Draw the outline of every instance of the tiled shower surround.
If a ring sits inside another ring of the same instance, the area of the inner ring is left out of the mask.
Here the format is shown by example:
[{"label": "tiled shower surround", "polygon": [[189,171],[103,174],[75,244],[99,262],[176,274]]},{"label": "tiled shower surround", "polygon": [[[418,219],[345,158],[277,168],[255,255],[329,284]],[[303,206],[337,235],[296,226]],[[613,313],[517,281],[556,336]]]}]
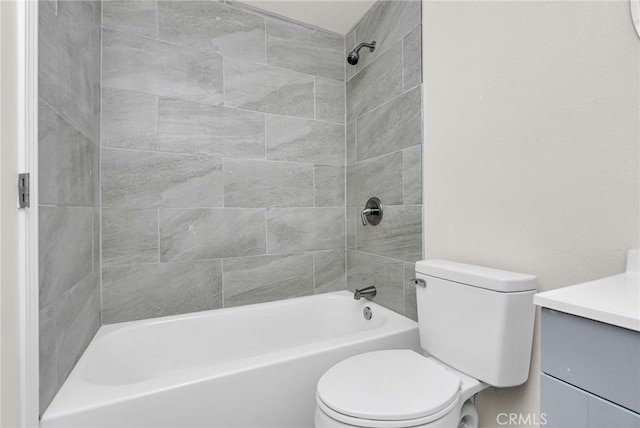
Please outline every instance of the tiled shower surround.
[{"label": "tiled shower surround", "polygon": [[[108,323],[240,305],[371,285],[378,287],[376,302],[415,319],[415,292],[406,280],[413,276],[414,261],[421,259],[421,136],[420,1],[379,1],[346,37],[272,16],[232,1],[142,1],[41,2],[40,224],[41,234],[41,411],[44,411],[99,326]],[[378,196],[386,208],[381,225],[362,227],[359,214],[369,196]],[[377,40],[376,52],[362,49],[358,66],[346,65],[346,53],[358,43]]]},{"label": "tiled shower surround", "polygon": [[[342,289],[374,284],[379,288],[378,302],[395,310],[416,317],[410,287],[405,299],[404,280],[421,254],[421,169],[420,2],[378,2],[346,38],[339,35],[264,14],[236,3],[176,1],[106,2],[103,7],[102,124],[102,320],[107,323],[261,302]],[[359,213],[369,196],[379,196],[385,206],[384,222],[375,228],[358,226]],[[346,64],[346,53],[355,43],[378,40],[375,53],[363,52],[357,68]]]},{"label": "tiled shower surround", "polygon": [[100,1],[62,1],[57,3],[44,1],[39,3],[39,216],[39,279],[40,410],[44,411],[99,328],[101,321],[100,299],[99,168],[100,96]]},{"label": "tiled shower surround", "polygon": [[222,2],[161,1],[103,2],[102,135],[102,295],[103,323],[108,323],[281,299],[346,288],[345,251],[345,87],[344,37]]},{"label": "tiled shower surround", "polygon": [[[421,166],[422,144],[421,57],[421,16],[420,1],[378,1],[346,37],[347,52],[360,43],[377,40],[375,52],[363,49],[357,66],[347,66],[346,99],[346,134],[347,278],[349,290],[374,284],[378,292],[374,301],[416,320],[415,286],[408,281],[414,277],[415,261],[422,260],[422,171]],[[360,212],[370,196],[377,196],[385,207],[382,222],[376,226],[362,226]]]}]

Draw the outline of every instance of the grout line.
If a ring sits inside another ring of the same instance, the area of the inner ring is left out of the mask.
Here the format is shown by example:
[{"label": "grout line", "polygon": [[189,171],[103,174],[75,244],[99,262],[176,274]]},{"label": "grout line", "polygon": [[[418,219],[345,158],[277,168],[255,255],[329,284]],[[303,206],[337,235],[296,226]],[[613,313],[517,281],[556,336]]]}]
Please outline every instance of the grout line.
[{"label": "grout line", "polygon": [[221,308],[225,308],[225,280],[224,263],[224,259],[221,259],[220,261],[221,277],[220,275],[221,283]]},{"label": "grout line", "polygon": [[160,207],[158,207],[157,210],[157,249],[158,247],[157,253],[158,259],[158,263],[161,263],[161,255],[160,236]]},{"label": "grout line", "polygon": [[317,189],[316,182],[316,176],[315,169],[316,171],[316,167],[315,164],[312,170],[312,176],[313,196],[313,207],[318,207],[317,202],[317,196],[316,187]]},{"label": "grout line", "polygon": [[[104,33],[102,25],[100,27],[100,78],[99,82],[100,90],[100,105],[99,118],[100,122],[98,142],[98,175],[98,207],[99,234],[99,249],[98,253],[99,259],[99,278],[98,282],[99,286],[100,302],[100,309],[99,313],[100,319],[100,324],[103,325],[103,310],[104,306],[103,285],[102,268],[103,270],[102,249],[102,244],[103,240],[102,231],[102,162],[102,150],[103,108],[102,86],[103,74],[103,33]],[[104,3],[101,1],[101,8],[100,25],[103,21],[104,11]]]},{"label": "grout line", "polygon": [[405,87],[405,69],[404,65],[405,43],[405,39],[406,35],[403,35],[400,41],[401,55],[401,61],[400,65],[401,73],[401,88],[404,93]]},{"label": "grout line", "polygon": [[[154,209],[171,210],[181,210],[185,211],[190,210],[229,210],[252,210],[257,211],[263,209],[278,209],[282,210],[293,209],[324,210],[334,210],[341,209],[343,206],[321,206],[317,207],[309,205],[310,206],[224,206],[226,207],[218,206],[172,207],[156,206],[139,207],[119,206],[104,206],[103,209],[108,210],[150,210]],[[84,208],[89,209],[94,207],[57,206],[51,205],[38,205],[45,207],[78,208]],[[421,204],[405,205],[396,205],[385,205],[388,206],[418,206]]]},{"label": "grout line", "polygon": [[406,282],[407,280],[406,275],[405,262],[403,262],[402,267],[402,282],[403,302],[403,315],[405,315],[406,317],[407,311],[407,307],[406,302],[407,298],[406,291]]},{"label": "grout line", "polygon": [[[354,121],[370,114],[377,110],[378,110],[390,103],[395,101],[411,92],[422,84],[417,84],[411,88],[396,95],[392,97],[380,104],[366,111],[352,120]],[[419,107],[422,108],[422,106]]]},{"label": "grout line", "polygon": [[226,78],[228,61],[225,61],[225,57],[223,55],[222,58],[222,102],[220,106],[222,108],[228,108],[227,105],[227,96],[226,92],[227,84],[227,80]]},{"label": "grout line", "polygon": [[[38,98],[38,102],[44,104],[67,123],[71,127],[99,149],[100,147],[100,141],[95,142],[93,138],[86,135],[84,131],[80,130],[78,126],[70,119],[60,112],[43,98],[40,95]],[[100,128],[98,131],[98,140],[100,133]]]},{"label": "grout line", "polygon": [[263,208],[264,215],[264,219],[265,239],[265,255],[269,255],[269,252],[268,247],[269,249],[268,242],[268,229],[267,212],[267,208]]},{"label": "grout line", "polygon": [[311,253],[312,257],[312,281],[313,293],[314,295],[317,294],[316,285],[316,277],[315,272],[316,274],[315,263],[315,254]]},{"label": "grout line", "polygon": [[[222,161],[230,161],[265,162],[281,164],[288,164],[304,166],[328,166],[343,167],[344,165],[332,163],[319,162],[303,162],[283,160],[259,158],[249,158],[231,157],[223,155],[208,153],[186,152],[174,152],[154,150],[150,150],[115,147],[103,147],[102,150],[113,151],[121,151],[143,153],[148,153],[169,155],[182,156],[195,156],[205,158],[216,158]],[[383,154],[375,157],[385,156]],[[266,155],[266,147],[265,149],[265,157]]]},{"label": "grout line", "polygon": [[361,250],[354,250],[352,249],[348,251],[351,251],[367,255],[367,256],[378,257],[386,260],[395,262],[404,265],[404,263],[417,263],[414,261],[409,261],[381,255]]},{"label": "grout line", "polygon": [[406,201],[405,192],[405,151],[400,149],[401,153],[401,166],[402,186],[402,205],[404,206]]},{"label": "grout line", "polygon": [[354,147],[354,152],[353,163],[355,163],[359,162],[358,155],[357,156],[358,138],[358,134],[357,130],[358,118],[355,118],[352,123],[353,123],[353,127],[354,139],[353,143]]},{"label": "grout line", "polygon": [[[344,43],[343,60],[345,61],[344,70],[343,99],[344,113],[343,117],[344,127],[344,140],[345,146],[344,169],[343,175],[344,183],[344,207],[345,229],[344,252],[344,286],[348,291],[348,274],[347,257],[349,245],[349,210],[347,202],[348,198],[348,176],[347,171],[349,163],[349,131],[347,93],[347,85],[350,65],[346,61],[347,52],[351,49],[347,45],[348,36],[350,32],[346,32],[344,39]],[[355,29],[353,32],[355,38]]]},{"label": "grout line", "polygon": [[155,100],[155,138],[153,142],[155,145],[156,149],[159,148],[160,144],[160,97],[158,96],[154,96]]},{"label": "grout line", "polygon": [[[146,266],[181,263],[202,262],[220,261],[223,262],[226,260],[234,260],[251,258],[270,257],[287,257],[296,256],[313,255],[317,253],[325,253],[343,251],[341,248],[332,248],[334,249],[318,250],[314,250],[295,252],[289,252],[266,254],[254,254],[238,256],[233,256],[216,258],[200,259],[178,260],[171,260],[156,262],[142,262],[118,264],[110,264],[104,267],[108,269],[115,268],[121,268],[133,266]],[[90,275],[86,275],[83,279],[85,279]]]},{"label": "grout line", "polygon": [[395,150],[391,152],[385,153],[368,158],[360,160],[358,160],[348,166],[365,163],[372,161],[378,161],[387,156],[390,156],[395,154],[404,152],[406,150],[414,148],[420,146],[422,146],[422,144],[416,144],[414,145],[400,148]]},{"label": "grout line", "polygon": [[266,131],[268,130],[267,123],[268,119],[266,113],[263,113],[264,123],[264,160],[268,160],[267,147],[268,132]]},{"label": "grout line", "polygon": [[313,92],[313,96],[314,120],[317,120],[317,76],[313,75],[313,85],[314,83]]},{"label": "grout line", "polygon": [[[257,110],[253,110],[231,105],[221,104],[213,104],[192,100],[161,95],[129,89],[124,89],[115,87],[105,86],[103,87],[109,90],[124,92],[151,97],[156,97],[160,100],[169,101],[188,104],[192,104],[206,108],[221,109],[226,109],[246,113],[258,115],[263,114],[294,119],[305,120],[309,120],[336,125],[342,125],[345,123],[322,119],[314,119],[313,117],[301,116],[294,116],[278,113],[268,112]],[[223,86],[223,96],[227,97],[225,89]],[[342,82],[339,80],[334,80],[337,82]]]},{"label": "grout line", "polygon": [[155,0],[155,12],[156,32],[156,39],[159,40],[160,40],[159,24],[159,5],[158,0]]},{"label": "grout line", "polygon": [[268,43],[267,38],[267,21],[266,17],[262,17],[264,25],[264,65],[267,65],[267,51],[268,53],[267,47]]}]

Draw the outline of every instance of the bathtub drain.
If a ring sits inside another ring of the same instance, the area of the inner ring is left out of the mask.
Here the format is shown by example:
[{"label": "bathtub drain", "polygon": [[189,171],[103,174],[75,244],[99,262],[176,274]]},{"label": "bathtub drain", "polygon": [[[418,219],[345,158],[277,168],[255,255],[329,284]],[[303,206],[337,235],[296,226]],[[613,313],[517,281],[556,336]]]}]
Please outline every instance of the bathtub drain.
[{"label": "bathtub drain", "polygon": [[363,310],[363,315],[366,320],[370,320],[372,317],[372,312],[371,308],[367,306]]}]

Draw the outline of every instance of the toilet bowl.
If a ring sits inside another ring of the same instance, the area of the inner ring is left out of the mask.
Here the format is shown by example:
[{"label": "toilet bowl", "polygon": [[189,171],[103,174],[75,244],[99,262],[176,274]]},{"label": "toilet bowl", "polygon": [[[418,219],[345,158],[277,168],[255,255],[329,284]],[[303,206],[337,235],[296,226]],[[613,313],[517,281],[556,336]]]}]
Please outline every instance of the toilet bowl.
[{"label": "toilet bowl", "polygon": [[440,260],[428,260],[416,263],[416,295],[421,346],[427,356],[408,350],[385,350],[356,355],[337,364],[324,373],[317,384],[314,422],[316,428],[333,427],[354,427],[386,428],[415,427],[472,428],[478,426],[478,414],[475,408],[475,394],[488,387],[511,387],[524,383],[528,378],[535,312],[532,300],[538,285],[535,276]]},{"label": "toilet bowl", "polygon": [[431,357],[425,357],[411,350],[387,350],[361,354],[342,361],[327,371],[318,382],[316,398],[315,427],[368,427],[375,428],[426,427],[477,427],[478,418],[472,396],[488,386],[449,367]]}]

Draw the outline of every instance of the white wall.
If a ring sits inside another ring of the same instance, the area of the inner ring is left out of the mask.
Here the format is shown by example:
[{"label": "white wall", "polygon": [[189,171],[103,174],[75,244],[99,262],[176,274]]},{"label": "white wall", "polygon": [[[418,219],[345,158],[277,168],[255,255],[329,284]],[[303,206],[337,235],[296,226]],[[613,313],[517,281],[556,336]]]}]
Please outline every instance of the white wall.
[{"label": "white wall", "polygon": [[[622,272],[627,249],[639,247],[640,44],[632,27],[628,2],[424,2],[423,6],[423,35],[425,104],[424,213],[426,258],[435,257],[536,274],[542,291]],[[539,409],[539,334],[536,330],[530,381],[523,387],[501,390],[488,390],[479,396],[478,403],[482,426],[497,426],[496,415],[502,412],[538,413]]]},{"label": "white wall", "polygon": [[19,327],[18,250],[17,172],[18,157],[17,132],[17,66],[17,53],[16,3],[12,1],[0,1],[0,155],[0,342],[0,427],[11,427],[20,425],[20,394]]}]

